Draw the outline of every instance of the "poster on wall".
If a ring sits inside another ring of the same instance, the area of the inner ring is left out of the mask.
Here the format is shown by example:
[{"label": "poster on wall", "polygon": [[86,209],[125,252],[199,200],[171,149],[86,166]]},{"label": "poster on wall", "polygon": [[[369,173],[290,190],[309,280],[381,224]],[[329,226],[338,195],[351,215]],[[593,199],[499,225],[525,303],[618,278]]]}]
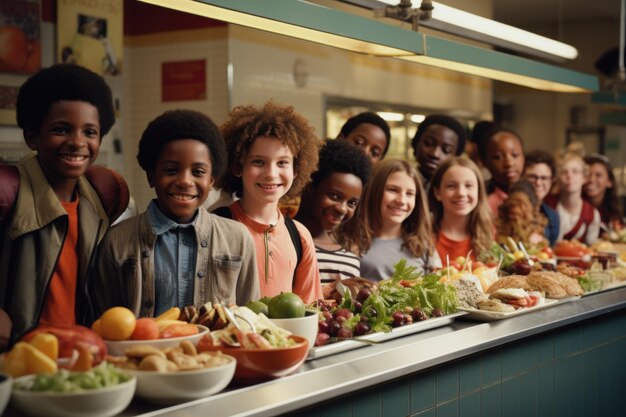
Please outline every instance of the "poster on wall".
[{"label": "poster on wall", "polygon": [[41,66],[40,0],[1,0],[0,5],[0,72],[30,74],[36,72]]},{"label": "poster on wall", "polygon": [[171,62],[166,62],[162,63],[162,102],[193,100],[206,100],[206,60],[200,59],[196,60]]},{"label": "poster on wall", "polygon": [[123,0],[57,0],[57,61],[64,63],[74,63],[85,67],[101,75],[120,75],[122,70],[123,44]]}]

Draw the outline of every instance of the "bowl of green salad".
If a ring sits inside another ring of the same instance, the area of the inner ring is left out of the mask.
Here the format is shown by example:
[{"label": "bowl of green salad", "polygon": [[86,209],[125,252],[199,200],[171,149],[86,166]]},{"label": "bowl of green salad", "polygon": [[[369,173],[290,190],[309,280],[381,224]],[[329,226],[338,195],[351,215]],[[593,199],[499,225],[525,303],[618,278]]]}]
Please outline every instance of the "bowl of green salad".
[{"label": "bowl of green salad", "polygon": [[72,372],[62,369],[51,375],[44,374],[23,376],[14,380],[11,398],[11,406],[23,413],[32,416],[61,417],[109,417],[120,413],[129,405],[134,395],[137,378],[104,362],[88,371],[78,372]]}]

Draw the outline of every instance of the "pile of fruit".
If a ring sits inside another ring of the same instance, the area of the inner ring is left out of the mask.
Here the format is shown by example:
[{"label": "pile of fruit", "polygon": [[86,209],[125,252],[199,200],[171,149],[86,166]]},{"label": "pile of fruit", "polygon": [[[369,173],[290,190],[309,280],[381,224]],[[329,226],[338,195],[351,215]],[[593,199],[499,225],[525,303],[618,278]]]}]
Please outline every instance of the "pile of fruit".
[{"label": "pile of fruit", "polygon": [[103,313],[92,325],[92,329],[104,339],[111,341],[138,340],[150,340],[163,339],[193,335],[198,333],[199,331],[197,326],[178,319],[182,311],[177,307],[171,308],[155,318],[136,318],[132,311],[124,307],[119,306],[110,308]]},{"label": "pile of fruit", "polygon": [[376,289],[362,288],[354,299],[349,291],[345,291],[343,301],[337,303],[319,300],[309,306],[319,311],[319,324],[316,346],[321,346],[335,341],[376,332],[388,332],[393,328],[456,312],[457,302],[455,289],[450,285],[440,282],[440,276],[436,274],[424,275],[420,274],[415,267],[409,267],[403,259],[395,265],[394,274],[387,280],[381,281]]}]

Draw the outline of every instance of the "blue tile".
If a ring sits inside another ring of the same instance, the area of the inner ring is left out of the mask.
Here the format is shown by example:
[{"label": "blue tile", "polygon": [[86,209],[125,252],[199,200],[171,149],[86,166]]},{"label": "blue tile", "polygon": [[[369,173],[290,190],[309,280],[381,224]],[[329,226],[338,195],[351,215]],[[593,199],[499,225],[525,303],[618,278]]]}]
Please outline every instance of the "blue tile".
[{"label": "blue tile", "polygon": [[382,417],[382,399],[380,391],[370,390],[362,393],[354,397],[352,401],[352,410],[355,417]]},{"label": "blue tile", "polygon": [[435,375],[433,371],[416,375],[410,379],[411,389],[410,387],[411,405],[411,413],[416,413],[425,409],[434,407],[435,403]]},{"label": "blue tile", "polygon": [[555,358],[566,356],[581,352],[584,348],[584,332],[582,326],[573,326],[562,330],[554,337],[554,352]]},{"label": "blue tile", "polygon": [[554,410],[558,410],[559,414],[576,417],[577,416],[584,417],[584,403],[585,381],[583,370],[582,355],[573,355],[575,356],[565,357],[555,361],[554,372]]},{"label": "blue tile", "polygon": [[538,367],[537,376],[537,390],[538,394],[537,396],[538,402],[537,404],[540,416],[545,417],[549,417],[554,415],[554,374],[553,363],[547,363]]},{"label": "blue tile", "polygon": [[522,416],[531,417],[542,415],[538,411],[538,389],[537,370],[533,368],[533,370],[520,375],[520,411]]},{"label": "blue tile", "polygon": [[554,337],[550,334],[538,336],[536,341],[537,353],[537,361],[538,365],[543,363],[552,361],[554,358]]},{"label": "blue tile", "polygon": [[502,380],[517,375],[520,371],[520,350],[519,345],[515,344],[510,344],[505,347],[501,352],[502,370]]},{"label": "blue tile", "polygon": [[352,416],[352,405],[350,400],[344,399],[340,399],[325,405],[321,408],[320,413],[320,417],[348,417]]},{"label": "blue tile", "polygon": [[501,385],[501,401],[502,413],[507,417],[522,417],[520,410],[520,384],[519,377],[515,377],[503,381]]},{"label": "blue tile", "polygon": [[488,352],[482,355],[482,384],[483,388],[489,385],[501,382],[501,356],[500,351],[496,349]]},{"label": "blue tile", "polygon": [[404,417],[410,414],[410,385],[408,379],[404,379],[384,386],[381,391],[382,403],[382,417]]},{"label": "blue tile", "polygon": [[410,416],[415,417],[436,417],[436,412],[434,407],[432,407],[416,414],[413,414]]},{"label": "blue tile", "polygon": [[448,366],[442,367],[436,370],[436,403],[439,404],[456,397],[459,395],[459,368],[456,364]]},{"label": "blue tile", "polygon": [[495,384],[482,390],[482,417],[501,417],[502,415],[501,384]]},{"label": "blue tile", "polygon": [[538,344],[536,340],[531,338],[520,342],[520,371],[524,372],[532,368],[536,368],[537,364],[538,356]]},{"label": "blue tile", "polygon": [[459,417],[476,417],[481,415],[481,392],[477,391],[467,395],[461,396],[459,402],[460,406],[460,410]]},{"label": "blue tile", "polygon": [[462,362],[459,367],[460,390],[460,394],[462,394],[479,389],[481,385],[481,362],[480,357],[473,357]]},{"label": "blue tile", "polygon": [[436,406],[436,417],[459,417],[459,404],[458,399],[454,399],[454,400],[443,403]]}]

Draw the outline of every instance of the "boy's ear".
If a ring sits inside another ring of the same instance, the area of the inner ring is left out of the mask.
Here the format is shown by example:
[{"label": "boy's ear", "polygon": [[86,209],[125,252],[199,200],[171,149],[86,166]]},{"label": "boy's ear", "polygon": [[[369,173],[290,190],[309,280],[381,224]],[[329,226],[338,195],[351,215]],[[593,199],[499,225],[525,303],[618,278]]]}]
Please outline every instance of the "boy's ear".
[{"label": "boy's ear", "polygon": [[154,188],[155,184],[154,183],[154,179],[155,175],[153,170],[148,170],[150,171],[146,171],[146,175],[150,188]]},{"label": "boy's ear", "polygon": [[23,136],[26,143],[28,147],[32,150],[37,150],[37,135],[32,130],[28,129],[24,129],[23,132]]}]

